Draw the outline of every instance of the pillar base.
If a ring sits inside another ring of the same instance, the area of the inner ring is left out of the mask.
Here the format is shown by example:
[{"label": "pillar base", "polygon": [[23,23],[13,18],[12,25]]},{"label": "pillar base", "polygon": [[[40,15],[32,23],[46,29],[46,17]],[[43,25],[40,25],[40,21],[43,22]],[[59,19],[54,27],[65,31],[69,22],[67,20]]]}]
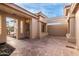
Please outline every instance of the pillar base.
[{"label": "pillar base", "polygon": [[75,37],[70,37],[68,41],[74,43],[76,43],[76,41]]},{"label": "pillar base", "polygon": [[79,47],[77,46],[74,48],[77,50],[79,50]]},{"label": "pillar base", "polygon": [[68,42],[76,43],[76,40],[74,36],[72,36],[68,33],[67,35],[66,33],[66,36],[68,39],[67,38]]},{"label": "pillar base", "polygon": [[69,40],[70,37],[70,34],[68,33],[67,32],[66,36]]}]

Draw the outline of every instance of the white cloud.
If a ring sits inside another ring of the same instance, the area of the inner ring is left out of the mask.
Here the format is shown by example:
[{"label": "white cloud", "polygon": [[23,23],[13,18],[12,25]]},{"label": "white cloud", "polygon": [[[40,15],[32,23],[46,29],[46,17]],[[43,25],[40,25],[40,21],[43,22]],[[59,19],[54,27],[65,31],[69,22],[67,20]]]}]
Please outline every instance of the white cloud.
[{"label": "white cloud", "polygon": [[63,25],[65,23],[48,23],[48,25]]},{"label": "white cloud", "polygon": [[63,5],[64,4],[54,3],[21,3],[23,4],[19,3],[21,4],[15,3],[18,5],[31,12],[34,13],[41,11],[46,15],[49,17],[55,17],[61,15],[63,15],[63,7],[59,7]]}]

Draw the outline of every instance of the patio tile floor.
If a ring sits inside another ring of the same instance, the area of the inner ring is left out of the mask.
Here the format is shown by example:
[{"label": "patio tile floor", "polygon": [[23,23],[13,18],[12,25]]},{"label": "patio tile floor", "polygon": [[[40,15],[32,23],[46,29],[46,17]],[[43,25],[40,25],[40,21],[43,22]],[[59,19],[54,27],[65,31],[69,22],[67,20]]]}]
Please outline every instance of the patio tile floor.
[{"label": "patio tile floor", "polygon": [[79,54],[79,50],[72,48],[66,47],[69,46],[75,47],[75,44],[73,44],[68,42],[66,37],[61,37],[53,36],[49,36],[41,39],[34,39],[36,40],[32,39],[34,40],[30,39],[27,39],[23,40],[25,39],[21,40],[23,39],[19,40],[15,39],[16,38],[7,37],[7,43],[11,45],[15,48],[16,48],[15,51],[10,55],[13,56],[78,56]]}]

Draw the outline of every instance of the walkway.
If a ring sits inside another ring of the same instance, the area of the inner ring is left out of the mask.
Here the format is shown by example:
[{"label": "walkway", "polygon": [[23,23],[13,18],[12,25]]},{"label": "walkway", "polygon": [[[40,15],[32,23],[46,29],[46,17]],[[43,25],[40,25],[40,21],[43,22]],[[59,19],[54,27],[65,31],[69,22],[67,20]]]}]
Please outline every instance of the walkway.
[{"label": "walkway", "polygon": [[[46,37],[41,39],[34,39],[36,40],[32,39],[24,39],[26,40],[22,39],[24,40],[19,40],[12,38],[8,37],[7,43],[11,45],[15,48],[16,48],[15,51],[10,55],[15,56],[70,56],[79,55],[79,51],[73,48],[75,46],[72,44],[67,42],[67,39],[64,37],[58,37],[48,36],[50,37]],[[70,48],[66,46],[74,46]]]}]

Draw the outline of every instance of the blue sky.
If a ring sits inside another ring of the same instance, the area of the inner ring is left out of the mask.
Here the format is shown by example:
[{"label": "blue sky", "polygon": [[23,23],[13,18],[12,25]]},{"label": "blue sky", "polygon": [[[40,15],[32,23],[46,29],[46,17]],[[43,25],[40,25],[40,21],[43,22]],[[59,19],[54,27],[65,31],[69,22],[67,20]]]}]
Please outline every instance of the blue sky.
[{"label": "blue sky", "polygon": [[64,5],[63,3],[16,3],[16,4],[29,11],[33,13],[36,13],[40,11],[50,18],[52,17],[63,16],[64,12],[63,14],[64,9],[63,11]]},{"label": "blue sky", "polygon": [[[17,3],[17,5],[21,6],[23,8],[33,13],[36,13],[40,11],[50,18],[52,17],[63,16],[64,13],[63,12],[64,4],[60,3]],[[13,19],[9,17],[8,16],[6,21],[10,22],[9,23],[7,24],[10,26],[14,26],[14,22],[12,22],[10,21],[13,21]]]}]

